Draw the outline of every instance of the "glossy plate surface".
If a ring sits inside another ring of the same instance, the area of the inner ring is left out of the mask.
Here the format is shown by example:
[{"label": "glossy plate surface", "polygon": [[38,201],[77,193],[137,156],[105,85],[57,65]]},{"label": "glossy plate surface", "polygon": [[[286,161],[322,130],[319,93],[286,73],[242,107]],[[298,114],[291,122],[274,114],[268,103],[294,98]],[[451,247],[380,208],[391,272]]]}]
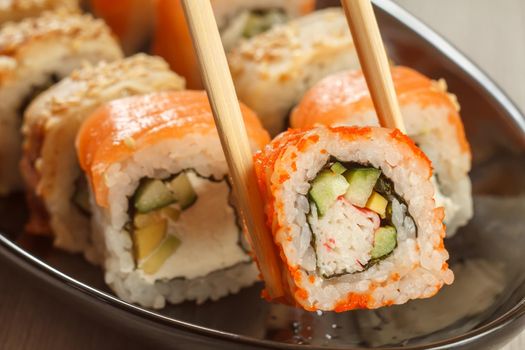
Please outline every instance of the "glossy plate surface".
[{"label": "glossy plate surface", "polygon": [[260,286],[253,287],[219,301],[198,306],[188,303],[156,311],[147,310],[121,301],[114,297],[104,284],[101,270],[88,264],[80,257],[54,250],[46,239],[29,237],[22,232],[26,213],[22,194],[0,201],[0,256],[18,268],[26,270],[55,287],[56,293],[62,293],[66,303],[91,314],[97,320],[138,332],[145,337],[160,343],[196,348],[268,347],[283,348],[391,348],[419,349],[485,348],[498,346],[520,331],[525,324],[525,271],[523,256],[525,245],[525,122],[520,112],[488,78],[446,42],[397,6],[387,0],[375,1],[378,19],[392,59],[397,63],[413,67],[433,78],[446,78],[450,90],[456,94],[462,106],[462,115],[474,155],[472,177],[475,200],[475,216],[471,223],[446,243],[451,256],[451,266],[456,275],[456,282],[432,299],[413,301],[403,305],[371,311],[363,310],[344,313],[311,313],[280,305],[267,304],[259,298]]}]

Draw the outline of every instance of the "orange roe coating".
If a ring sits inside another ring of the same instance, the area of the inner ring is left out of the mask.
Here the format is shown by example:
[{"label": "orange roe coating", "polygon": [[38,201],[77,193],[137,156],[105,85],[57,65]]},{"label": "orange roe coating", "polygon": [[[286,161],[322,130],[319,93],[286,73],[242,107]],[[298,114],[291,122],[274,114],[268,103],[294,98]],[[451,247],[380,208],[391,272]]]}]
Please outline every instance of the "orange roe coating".
[{"label": "orange roe coating", "polygon": [[[282,234],[277,214],[283,211],[283,202],[277,202],[274,196],[279,186],[283,183],[282,179],[289,179],[289,174],[284,172],[285,167],[277,163],[282,159],[289,164],[295,164],[297,154],[292,150],[283,157],[286,151],[293,147],[302,152],[307,152],[310,145],[319,141],[319,136],[310,133],[318,128],[315,127],[297,130],[291,129],[279,135],[262,150],[256,153],[254,157],[255,168],[258,178],[258,182],[264,202],[267,221],[275,240],[277,232]],[[308,292],[304,287],[305,281],[313,285],[316,281],[316,275],[309,275],[303,282],[304,271],[297,266],[288,266],[287,270],[283,268],[283,285],[287,286],[286,297],[277,301],[311,310],[316,310],[316,302],[309,300]],[[333,310],[339,312],[370,307],[375,304],[371,293],[379,286],[372,283],[366,293],[350,293],[342,300],[337,301]],[[349,141],[358,141],[372,138],[377,128],[373,127],[322,127],[332,132],[342,139]],[[387,134],[393,140],[408,148],[408,152],[416,159],[422,162],[421,166],[428,169],[430,178],[431,170],[431,165],[429,160],[423,152],[406,136],[397,130],[392,130]],[[282,260],[283,265],[287,265],[287,259],[282,245],[276,242],[275,246]],[[442,219],[442,210],[436,209],[434,213],[434,220]],[[393,273],[390,277],[390,281],[399,281],[402,277],[397,273]],[[382,302],[382,305],[391,305],[393,300]],[[284,236],[285,241],[291,236]],[[437,288],[441,288],[441,282]],[[390,282],[384,281],[385,285]]]},{"label": "orange roe coating", "polygon": [[346,299],[341,301],[335,306],[334,311],[337,312],[342,312],[350,310],[367,308],[369,304],[372,300],[372,298],[369,294],[365,294],[349,293],[346,298]]}]

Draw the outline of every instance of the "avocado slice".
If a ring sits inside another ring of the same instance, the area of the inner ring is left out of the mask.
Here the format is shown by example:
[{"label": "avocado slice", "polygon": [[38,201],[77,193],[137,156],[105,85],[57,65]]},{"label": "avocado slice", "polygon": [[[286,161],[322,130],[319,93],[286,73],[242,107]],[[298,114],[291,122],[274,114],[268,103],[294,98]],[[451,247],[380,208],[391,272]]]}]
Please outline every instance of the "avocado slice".
[{"label": "avocado slice", "polygon": [[366,203],[365,207],[375,212],[380,215],[381,218],[385,219],[386,217],[386,211],[388,204],[388,200],[375,191],[373,191],[368,200]]},{"label": "avocado slice", "polygon": [[397,244],[397,233],[395,227],[391,226],[384,226],[377,229],[374,236],[374,242],[373,247],[371,251],[371,259],[377,259],[383,257],[389,254],[393,251]]},{"label": "avocado slice", "polygon": [[169,190],[162,180],[156,179],[147,179],[141,183],[134,196],[134,208],[140,213],[146,213],[164,207],[173,203],[177,200],[176,196]]},{"label": "avocado slice", "polygon": [[335,173],[329,170],[322,170],[313,181],[309,192],[310,198],[314,201],[320,216],[324,215],[329,208],[333,205],[339,196],[345,194],[349,185],[343,176]]},{"label": "avocado slice", "polygon": [[150,223],[145,226],[135,229],[133,233],[133,239],[136,257],[138,261],[142,260],[148,256],[160,245],[166,234],[167,224],[167,219],[161,219],[155,222],[155,221]]},{"label": "avocado slice", "polygon": [[139,266],[145,274],[150,275],[155,274],[170,256],[174,253],[181,243],[177,237],[169,235],[160,245],[156,251],[150,256]]},{"label": "avocado slice", "polygon": [[197,199],[197,195],[192,186],[186,174],[183,171],[167,184],[167,187],[171,193],[173,197],[180,205],[181,209],[185,209],[191,206]]},{"label": "avocado slice", "polygon": [[179,218],[181,213],[181,210],[171,207],[165,207],[160,210],[160,213],[164,215],[166,217],[173,221],[178,221]]},{"label": "avocado slice", "polygon": [[341,163],[337,162],[335,162],[330,168],[331,171],[339,175],[343,174],[346,170],[347,171],[346,167],[344,167]]},{"label": "avocado slice", "polygon": [[159,216],[157,211],[153,211],[155,212],[143,213],[136,213],[133,219],[133,223],[135,227],[136,228],[140,229],[154,224],[159,222],[162,218]]},{"label": "avocado slice", "polygon": [[349,185],[344,197],[352,204],[361,208],[365,206],[381,173],[381,170],[374,168],[357,168],[346,171],[343,175],[348,183]]}]

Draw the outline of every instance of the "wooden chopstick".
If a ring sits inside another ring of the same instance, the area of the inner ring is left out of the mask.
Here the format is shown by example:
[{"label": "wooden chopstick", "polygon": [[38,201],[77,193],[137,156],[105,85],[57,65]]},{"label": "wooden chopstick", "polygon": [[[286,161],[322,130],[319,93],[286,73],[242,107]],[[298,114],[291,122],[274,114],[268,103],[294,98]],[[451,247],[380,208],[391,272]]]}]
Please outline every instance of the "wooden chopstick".
[{"label": "wooden chopstick", "polygon": [[378,117],[381,126],[391,128],[396,128],[405,134],[406,131],[400,110],[391,74],[389,63],[379,30],[376,18],[370,0],[341,0],[357,51],[361,67],[363,71]]},{"label": "wooden chopstick", "polygon": [[247,134],[236,94],[212,8],[209,0],[183,0],[183,6],[198,59],[203,80],[210,102],[219,135],[229,168],[234,190],[241,208],[241,212],[250,236],[253,250],[257,258],[259,267],[266,284],[266,288],[271,298],[278,298],[284,295],[281,278],[280,269],[272,237],[266,225],[262,202],[259,192],[254,170],[253,161]]}]

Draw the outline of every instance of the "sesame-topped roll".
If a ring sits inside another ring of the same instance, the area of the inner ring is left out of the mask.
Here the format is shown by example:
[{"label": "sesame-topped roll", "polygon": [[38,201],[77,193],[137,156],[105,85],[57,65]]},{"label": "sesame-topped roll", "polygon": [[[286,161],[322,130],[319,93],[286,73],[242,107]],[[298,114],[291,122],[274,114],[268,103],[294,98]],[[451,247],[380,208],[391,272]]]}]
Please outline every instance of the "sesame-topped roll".
[{"label": "sesame-topped roll", "polygon": [[18,165],[21,153],[21,136],[20,129],[24,112],[27,106],[36,95],[68,74],[74,69],[80,67],[83,62],[111,61],[122,57],[121,50],[109,29],[103,22],[88,15],[78,15],[60,11],[55,13],[48,12],[39,17],[26,19],[18,23],[6,24],[0,31],[0,176],[0,196],[20,188],[22,183]]},{"label": "sesame-topped roll", "polygon": [[[229,51],[243,40],[248,39],[273,27],[286,22],[290,19],[307,14],[315,9],[315,0],[210,0],[225,51]],[[182,75],[187,79],[189,87],[193,89],[202,88],[202,83],[190,35],[183,11],[181,1],[165,0],[156,0],[157,22],[154,43],[154,52],[165,58],[176,72]]]},{"label": "sesame-topped roll", "polygon": [[341,9],[332,8],[316,12],[274,28],[249,40],[243,42],[227,56],[238,95],[241,100],[257,112],[267,130],[273,135],[285,129],[288,114],[293,106],[297,103],[307,89],[327,75],[341,70],[359,68],[359,63],[345,17]]},{"label": "sesame-topped roll", "polygon": [[443,285],[453,283],[453,272],[447,267],[448,254],[442,242],[445,232],[443,222],[443,209],[435,205],[431,180],[432,170],[428,159],[409,138],[394,130],[371,127],[364,128],[350,127],[318,127],[299,131],[291,129],[276,138],[262,151],[255,155],[256,169],[268,219],[273,235],[277,251],[281,252],[283,283],[286,287],[286,302],[311,310],[344,311],[359,308],[375,308],[395,304],[402,304],[411,299],[432,297]]},{"label": "sesame-topped roll", "polygon": [[45,11],[59,10],[63,11],[78,12],[80,11],[78,3],[78,0],[2,0],[0,3],[0,26],[7,22],[12,22],[21,20],[30,17],[35,17],[41,14]]},{"label": "sesame-topped roll", "polygon": [[28,228],[31,232],[42,233],[53,232],[56,246],[74,252],[86,252],[91,260],[95,258],[90,237],[90,209],[86,181],[80,170],[74,148],[74,141],[78,130],[86,117],[103,103],[118,98],[166,90],[180,90],[184,88],[184,80],[170,70],[167,64],[160,58],[139,54],[128,58],[112,62],[86,66],[73,72],[69,76],[40,95],[28,108],[23,128],[24,138],[24,146],[22,169],[28,191],[29,205],[31,209],[31,220]]}]

